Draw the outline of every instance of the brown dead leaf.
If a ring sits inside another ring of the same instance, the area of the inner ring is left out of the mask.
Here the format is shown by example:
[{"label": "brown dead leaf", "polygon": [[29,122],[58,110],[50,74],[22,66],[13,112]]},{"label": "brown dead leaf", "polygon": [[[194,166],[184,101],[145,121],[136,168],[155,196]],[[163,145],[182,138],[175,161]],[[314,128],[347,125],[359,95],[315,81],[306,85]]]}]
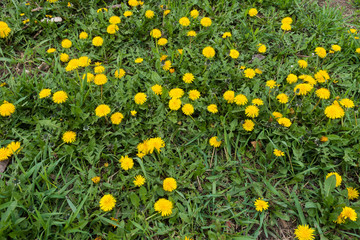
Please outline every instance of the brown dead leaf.
[{"label": "brown dead leaf", "polygon": [[3,173],[5,170],[9,162],[9,160],[4,160],[6,161],[0,161],[0,173]]}]

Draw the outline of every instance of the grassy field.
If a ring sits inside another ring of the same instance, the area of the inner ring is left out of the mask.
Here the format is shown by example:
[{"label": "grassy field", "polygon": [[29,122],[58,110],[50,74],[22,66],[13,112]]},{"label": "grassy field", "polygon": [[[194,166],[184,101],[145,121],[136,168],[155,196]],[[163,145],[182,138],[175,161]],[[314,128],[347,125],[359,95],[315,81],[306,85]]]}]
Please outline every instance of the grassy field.
[{"label": "grassy field", "polygon": [[286,0],[211,1],[207,0],[151,0],[137,1],[63,0],[33,1],[3,0],[0,7],[0,239],[226,239],[243,240],[266,239],[360,239],[359,163],[360,157],[360,124],[359,120],[360,86],[360,46],[358,22],[351,17],[344,18],[340,10],[318,5],[316,1]]}]

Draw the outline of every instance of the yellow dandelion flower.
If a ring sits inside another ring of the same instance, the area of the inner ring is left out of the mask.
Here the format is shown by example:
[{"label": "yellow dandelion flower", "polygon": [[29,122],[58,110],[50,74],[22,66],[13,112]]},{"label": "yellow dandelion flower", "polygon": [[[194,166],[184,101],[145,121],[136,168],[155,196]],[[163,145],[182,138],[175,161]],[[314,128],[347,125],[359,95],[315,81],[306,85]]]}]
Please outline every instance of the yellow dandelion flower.
[{"label": "yellow dandelion flower", "polygon": [[332,173],[328,173],[326,176],[326,179],[334,175],[335,175],[336,179],[336,187],[340,186],[342,181],[342,177],[336,172],[330,172]]},{"label": "yellow dandelion flower", "polygon": [[138,175],[134,177],[134,181],[133,182],[135,186],[140,187],[143,185],[144,185],[145,181],[146,181],[144,177],[142,175]]},{"label": "yellow dandelion flower", "polygon": [[97,36],[93,38],[92,43],[93,45],[98,47],[103,45],[104,39],[99,36]]},{"label": "yellow dandelion flower", "polygon": [[42,89],[39,94],[39,97],[40,99],[48,97],[51,95],[51,89]]},{"label": "yellow dandelion flower", "polygon": [[310,229],[308,225],[299,225],[295,230],[294,234],[298,240],[314,240],[315,238],[314,234],[315,230],[311,228]]},{"label": "yellow dandelion flower", "polygon": [[255,124],[252,120],[248,119],[246,119],[242,125],[242,128],[243,126],[244,130],[249,131],[253,131]]},{"label": "yellow dandelion flower", "polygon": [[219,147],[220,147],[220,146],[222,142],[223,141],[218,141],[217,138],[217,136],[215,136],[211,138],[210,137],[209,142],[210,146],[217,147],[215,148]]},{"label": "yellow dandelion flower", "polygon": [[207,58],[213,58],[215,56],[215,52],[214,48],[210,47],[212,46],[208,46],[204,48],[202,52],[203,55]]},{"label": "yellow dandelion flower", "polygon": [[96,177],[91,178],[92,182],[96,184],[100,182],[100,177],[98,176],[94,176]]},{"label": "yellow dandelion flower", "polygon": [[68,54],[64,53],[61,53],[60,56],[60,61],[66,63],[64,62],[68,62],[70,58]]},{"label": "yellow dandelion flower", "polygon": [[210,27],[212,23],[212,20],[210,18],[206,17],[205,17],[201,19],[200,24],[205,27]]},{"label": "yellow dandelion flower", "polygon": [[79,35],[79,39],[87,39],[88,38],[88,34],[85,32],[81,32]]},{"label": "yellow dandelion flower", "polygon": [[101,117],[103,117],[109,114],[111,110],[109,106],[104,104],[102,104],[98,106],[97,107],[95,110],[95,112],[96,116]]},{"label": "yellow dandelion flower", "polygon": [[161,31],[158,29],[153,29],[152,31],[151,29],[150,35],[151,37],[156,38],[160,38],[161,36]]},{"label": "yellow dandelion flower", "polygon": [[279,102],[283,104],[284,104],[288,102],[288,96],[286,94],[282,93],[278,94],[280,95],[276,95],[278,96],[276,97]]},{"label": "yellow dandelion flower", "polygon": [[253,69],[249,68],[245,70],[244,71],[244,76],[247,78],[251,79],[255,77],[256,73]]},{"label": "yellow dandelion flower", "polygon": [[245,110],[245,113],[247,117],[255,118],[256,117],[259,115],[259,108],[257,106],[251,105],[249,106],[247,106]]},{"label": "yellow dandelion flower", "polygon": [[178,111],[176,110],[180,109],[181,105],[181,100],[176,98],[172,98],[169,102],[169,107],[171,110]]},{"label": "yellow dandelion flower", "polygon": [[348,187],[347,189],[348,195],[348,199],[350,200],[354,200],[358,198],[359,197],[359,193],[358,190],[352,187]]},{"label": "yellow dandelion flower", "polygon": [[101,199],[99,203],[101,210],[105,211],[109,211],[113,209],[114,208],[116,204],[116,199],[110,194],[106,194],[108,195],[104,195]]},{"label": "yellow dandelion flower", "polygon": [[190,12],[190,16],[195,19],[196,18],[199,16],[199,11],[195,9]]},{"label": "yellow dandelion flower", "polygon": [[162,86],[157,84],[155,86],[154,84],[151,88],[153,92],[157,95],[162,95]]},{"label": "yellow dandelion flower", "polygon": [[155,15],[153,11],[151,10],[147,10],[145,13],[145,17],[149,19],[152,19],[154,16]]},{"label": "yellow dandelion flower", "polygon": [[263,210],[267,210],[269,206],[268,202],[267,202],[263,200],[261,199],[263,198],[258,198],[260,199],[255,200],[254,205],[256,207],[256,211],[262,212]]},{"label": "yellow dandelion flower", "polygon": [[169,96],[172,98],[176,99],[180,98],[184,95],[184,91],[182,89],[178,88],[173,88],[175,89],[171,89],[169,92]]},{"label": "yellow dandelion flower", "polygon": [[71,47],[72,46],[72,42],[68,39],[63,39],[65,40],[62,40],[61,45],[63,48],[67,48],[66,49]]},{"label": "yellow dandelion flower", "polygon": [[321,88],[315,91],[316,96],[320,98],[321,99],[329,99],[330,95],[330,91],[328,89],[324,88]]},{"label": "yellow dandelion flower", "polygon": [[325,49],[321,47],[318,47],[315,49],[315,53],[321,58],[325,58],[327,53],[326,54],[326,50]]},{"label": "yellow dandelion flower", "polygon": [[278,149],[274,149],[273,154],[277,157],[285,156],[285,153],[282,151]]},{"label": "yellow dandelion flower", "polygon": [[62,138],[63,142],[68,143],[74,143],[72,142],[76,141],[76,133],[72,131],[67,131],[63,134]]},{"label": "yellow dandelion flower", "polygon": [[134,164],[133,159],[128,157],[127,155],[125,156],[121,156],[120,160],[119,161],[121,165],[121,168],[125,170],[126,171],[132,168],[133,168]]},{"label": "yellow dandelion flower", "polygon": [[155,202],[154,206],[154,210],[160,213],[161,213],[162,216],[170,216],[172,213],[173,206],[172,202],[164,198],[160,198],[159,200]]},{"label": "yellow dandelion flower", "polygon": [[194,80],[195,79],[193,74],[191,73],[186,73],[182,76],[184,77],[182,78],[185,83],[189,84],[193,82]]},{"label": "yellow dandelion flower", "polygon": [[184,114],[190,116],[194,113],[194,109],[193,105],[189,104],[185,104],[184,106],[183,104],[182,110]]},{"label": "yellow dandelion flower", "polygon": [[166,178],[165,180],[164,178],[163,185],[163,189],[166,191],[170,192],[174,191],[177,187],[177,183],[175,179],[173,178]]},{"label": "yellow dandelion flower", "polygon": [[116,112],[111,115],[111,120],[112,124],[117,125],[119,125],[122,121],[123,117],[124,118],[123,114],[119,112]]},{"label": "yellow dandelion flower", "polygon": [[239,52],[237,50],[233,49],[231,49],[229,55],[231,58],[236,59],[239,57]]},{"label": "yellow dandelion flower", "polygon": [[233,103],[235,99],[235,92],[230,90],[226,91],[223,95],[224,100],[226,100],[228,104],[229,103]]},{"label": "yellow dandelion flower", "polygon": [[257,9],[255,8],[251,8],[248,13],[249,15],[249,16],[253,17],[257,15],[258,13]]},{"label": "yellow dandelion flower", "polygon": [[345,115],[345,111],[340,107],[338,102],[336,100],[333,104],[325,108],[324,112],[327,117],[331,119],[336,119],[341,118]]},{"label": "yellow dandelion flower", "polygon": [[144,104],[147,100],[147,95],[145,93],[139,92],[141,93],[137,93],[134,97],[134,100],[136,104],[140,105]]},{"label": "yellow dandelion flower", "polygon": [[278,117],[277,121],[279,124],[285,127],[289,128],[292,124],[290,120],[290,119],[283,117],[279,118]]},{"label": "yellow dandelion flower", "polygon": [[302,68],[307,68],[308,64],[307,61],[303,60],[299,60],[298,63],[301,69]]},{"label": "yellow dandelion flower", "polygon": [[242,94],[238,94],[234,99],[234,101],[237,105],[241,106],[247,104],[248,100],[246,96]]},{"label": "yellow dandelion flower", "polygon": [[11,153],[8,148],[2,147],[4,148],[0,148],[0,162],[3,161],[7,160],[11,155]]},{"label": "yellow dandelion flower", "polygon": [[198,99],[199,97],[200,99],[200,92],[197,90],[190,90],[189,93],[189,99],[194,100]]},{"label": "yellow dandelion flower", "polygon": [[354,106],[355,106],[353,101],[351,99],[345,98],[343,99],[341,99],[340,102],[341,105],[346,108],[354,108]]},{"label": "yellow dandelion flower", "polygon": [[106,84],[108,80],[106,75],[104,74],[96,74],[94,78],[94,82],[95,84],[100,86],[105,84],[105,82]]},{"label": "yellow dandelion flower", "polygon": [[211,104],[207,106],[207,110],[212,113],[215,114],[218,112],[218,109],[216,104]]},{"label": "yellow dandelion flower", "polygon": [[66,101],[68,98],[68,96],[66,92],[62,91],[58,91],[54,93],[52,98],[54,103],[57,103],[58,104],[66,102]]},{"label": "yellow dandelion flower", "polygon": [[190,25],[190,21],[187,17],[184,17],[180,18],[179,22],[181,25],[185,27]]}]

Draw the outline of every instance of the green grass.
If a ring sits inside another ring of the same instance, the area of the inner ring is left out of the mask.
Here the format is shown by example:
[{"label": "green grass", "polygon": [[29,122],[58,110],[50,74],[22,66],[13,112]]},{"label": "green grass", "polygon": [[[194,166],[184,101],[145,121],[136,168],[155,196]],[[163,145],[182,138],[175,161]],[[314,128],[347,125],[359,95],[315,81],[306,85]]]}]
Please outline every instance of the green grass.
[{"label": "green grass", "polygon": [[[360,43],[348,29],[359,26],[349,25],[338,10],[320,6],[310,1],[224,1],[193,0],[183,1],[145,1],[145,5],[133,9],[133,16],[125,18],[122,14],[131,8],[122,1],[73,0],[73,7],[67,7],[67,0],[51,4],[45,1],[32,1],[29,7],[24,1],[6,0],[1,3],[0,21],[5,21],[12,30],[8,38],[0,40],[0,81],[7,84],[0,88],[0,102],[5,100],[16,105],[16,112],[9,117],[0,117],[0,149],[13,141],[21,141],[22,151],[13,156],[5,172],[0,174],[0,239],[95,239],[98,235],[105,239],[183,239],[187,236],[196,239],[236,239],[241,240],[294,238],[294,229],[299,225],[307,224],[315,230],[316,239],[360,239],[360,218],[339,225],[334,222],[344,206],[350,206],[360,215],[360,201],[348,200],[346,187],[359,188],[360,130],[358,120],[360,55],[355,52]],[[245,107],[227,103],[222,95],[228,89],[246,95],[247,99],[261,98],[264,102],[252,132],[245,131],[242,126],[246,118]],[[289,73],[313,75],[320,70],[327,70],[331,79],[323,84],[318,83],[310,93],[304,96],[295,96],[294,91],[295,84],[287,84],[286,79]],[[181,103],[192,103],[196,111],[190,118],[180,111],[170,111],[168,90],[178,87],[186,91]],[[336,97],[353,99],[355,108],[345,110],[343,119],[329,120],[324,113],[325,108],[333,103]],[[78,80],[84,72],[93,72],[94,62],[102,62],[109,80],[102,89],[94,84]],[[138,143],[153,137],[161,137],[165,142],[165,148],[141,158],[136,156]],[[60,62],[59,55],[63,52],[69,54],[71,59],[87,56],[93,61],[91,66],[66,73],[66,64]],[[101,104],[109,105],[112,113],[119,111],[125,116],[120,125],[111,125],[110,116],[100,118],[95,115],[95,108]],[[54,104],[50,98],[39,99],[38,94],[45,87],[55,92],[63,89],[70,97],[64,104]],[[171,216],[163,217],[154,210],[154,204],[160,197],[173,201],[174,207]],[[117,200],[116,208],[108,212],[102,211],[98,204],[104,194],[112,194]],[[114,15],[121,16],[120,31],[113,36],[106,33],[109,18]],[[157,46],[148,33],[158,27],[169,42],[165,47]],[[334,43],[343,49],[322,59],[313,54],[316,47],[324,47],[328,51]],[[292,120],[291,128],[282,127],[271,115],[275,110]],[[162,181],[167,177],[176,178],[178,188],[170,193],[163,190]],[[134,168],[124,171],[117,160],[126,155],[134,159]],[[317,105],[316,89],[322,87],[329,89],[331,96]],[[77,140],[70,144],[62,144],[62,133],[70,130],[77,133]],[[257,213],[253,202],[260,197],[269,202],[269,209]],[[280,28],[282,19],[288,16],[293,19],[292,31],[284,33]],[[252,79],[245,78],[241,66],[263,70]],[[205,46],[212,46],[216,52],[215,58],[209,62],[201,53]],[[160,58],[165,53],[176,72],[163,71]],[[145,92],[148,97],[146,104],[136,105],[133,99],[137,92]],[[263,60],[254,58],[259,42],[268,46]],[[145,186],[138,188],[133,185],[133,178],[140,174],[146,178]],[[330,171],[339,173],[343,180],[340,187],[335,187],[335,177],[325,178]],[[195,88],[201,92],[201,99],[190,101],[187,92]],[[62,17],[62,23],[40,22],[46,15]],[[96,36],[104,37],[104,45],[97,48],[91,45],[91,39]],[[177,21],[184,16],[189,17],[192,25],[184,30]],[[216,136],[223,142],[220,148],[214,148],[209,145],[209,138]],[[185,84],[181,77],[188,72],[193,73],[196,80],[191,84]],[[280,93],[289,94],[289,104],[280,104],[275,98]],[[198,21],[205,16],[212,18],[212,25],[206,30]],[[163,94],[157,97],[150,88],[157,83],[163,85]],[[273,78],[280,86],[270,92],[264,83]],[[127,75],[119,80],[114,77],[114,70],[124,68]],[[233,60],[227,55],[232,47],[240,52],[239,59]],[[206,109],[210,103],[217,104],[220,113],[211,114]],[[60,42],[67,37],[74,45],[69,49],[63,49]],[[109,8],[108,12],[96,13],[97,9],[121,3],[121,8]],[[186,32],[190,29],[195,30],[197,35],[190,44]],[[254,6],[259,12],[258,17],[251,18],[246,13]],[[297,62],[305,58],[309,65],[307,69],[299,69]],[[154,19],[146,19],[143,14],[150,9],[156,13]],[[189,14],[192,9],[199,9],[199,19],[192,19]],[[285,153],[285,157],[274,157],[273,149],[280,149]],[[80,40],[77,36],[83,31],[89,33],[89,40]],[[170,14],[163,18],[162,4],[172,10]],[[232,39],[222,39],[223,32],[232,32]],[[100,184],[94,184],[90,179],[96,176],[101,176]],[[54,54],[45,53],[48,48],[57,48]],[[145,60],[140,64],[133,63],[138,56]],[[329,141],[321,143],[320,136],[327,136]],[[138,111],[136,118],[129,113],[132,109]],[[42,71],[38,68],[42,63],[47,69]],[[180,55],[177,49],[184,49],[184,54]],[[31,11],[39,6],[43,8],[38,11]],[[31,22],[22,24],[28,17]]]}]

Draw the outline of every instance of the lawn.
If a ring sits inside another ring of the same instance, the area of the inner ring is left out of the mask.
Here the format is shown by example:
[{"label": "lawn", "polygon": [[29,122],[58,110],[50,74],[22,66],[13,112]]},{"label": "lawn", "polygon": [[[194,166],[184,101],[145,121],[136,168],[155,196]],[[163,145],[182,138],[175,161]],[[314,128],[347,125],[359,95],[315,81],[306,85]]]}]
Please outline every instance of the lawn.
[{"label": "lawn", "polygon": [[217,0],[143,0],[42,0],[36,1],[2,0],[0,8],[0,239],[211,239],[252,240],[257,239],[297,239],[301,240],[360,239],[360,203],[359,199],[360,127],[359,113],[360,93],[360,43],[359,20],[325,4],[320,6],[316,1],[292,0]]}]

